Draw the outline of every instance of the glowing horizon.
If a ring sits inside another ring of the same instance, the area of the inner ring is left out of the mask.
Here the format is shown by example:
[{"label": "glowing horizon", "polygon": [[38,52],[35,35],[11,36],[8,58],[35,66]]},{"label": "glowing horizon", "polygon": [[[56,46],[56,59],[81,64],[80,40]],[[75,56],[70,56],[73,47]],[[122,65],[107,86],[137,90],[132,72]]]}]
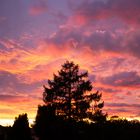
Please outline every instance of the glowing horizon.
[{"label": "glowing horizon", "polygon": [[[5,127],[8,126],[12,126],[14,123],[14,119],[0,119],[0,125]],[[35,119],[30,119],[29,120],[28,119],[29,123],[30,128],[33,123],[34,123]]]},{"label": "glowing horizon", "polygon": [[[15,119],[0,119],[0,125],[6,127],[13,126],[14,122]],[[130,117],[132,118],[128,117],[128,118],[123,116],[119,116],[119,119],[127,119],[129,121],[136,120],[140,121],[140,117],[134,117],[136,118]],[[32,127],[33,123],[34,125],[35,119],[35,118],[27,120],[29,121],[29,126]],[[109,117],[108,119],[110,119]],[[114,118],[114,120],[115,120],[115,119]]]}]

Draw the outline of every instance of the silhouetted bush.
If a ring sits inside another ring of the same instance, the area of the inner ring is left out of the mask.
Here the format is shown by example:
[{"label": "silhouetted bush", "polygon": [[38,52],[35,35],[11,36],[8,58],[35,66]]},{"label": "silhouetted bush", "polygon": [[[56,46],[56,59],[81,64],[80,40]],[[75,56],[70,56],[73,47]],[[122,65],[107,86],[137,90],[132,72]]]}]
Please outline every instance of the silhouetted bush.
[{"label": "silhouetted bush", "polygon": [[46,139],[44,138],[49,138],[51,134],[52,135],[53,135],[51,130],[54,128],[52,127],[54,122],[56,118],[55,113],[55,108],[53,106],[49,105],[47,106],[38,106],[37,115],[35,121],[35,123],[33,127],[36,134],[40,139],[41,140]]},{"label": "silhouetted bush", "polygon": [[11,138],[14,140],[31,140],[31,134],[29,126],[28,117],[27,119],[27,114],[24,114],[20,115],[16,118],[15,119],[12,129],[12,133]]}]

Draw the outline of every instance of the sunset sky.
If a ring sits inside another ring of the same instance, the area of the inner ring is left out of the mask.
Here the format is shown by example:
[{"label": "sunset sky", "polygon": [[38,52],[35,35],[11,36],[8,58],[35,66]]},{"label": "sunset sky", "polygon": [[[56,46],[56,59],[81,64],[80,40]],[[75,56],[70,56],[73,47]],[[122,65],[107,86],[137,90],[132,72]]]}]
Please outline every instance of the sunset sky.
[{"label": "sunset sky", "polygon": [[140,118],[140,0],[0,0],[0,119],[13,119],[19,114],[24,113],[28,113],[28,117],[32,119],[35,117],[38,104],[43,104],[42,97],[43,85],[47,83],[47,79],[51,79],[53,74],[62,67],[60,66],[67,60],[73,61],[80,66],[80,69],[84,70],[88,70],[90,79],[93,83],[93,93],[97,90],[102,92],[105,103],[104,112],[108,112],[109,116],[114,115],[118,115],[122,117],[133,118]]}]

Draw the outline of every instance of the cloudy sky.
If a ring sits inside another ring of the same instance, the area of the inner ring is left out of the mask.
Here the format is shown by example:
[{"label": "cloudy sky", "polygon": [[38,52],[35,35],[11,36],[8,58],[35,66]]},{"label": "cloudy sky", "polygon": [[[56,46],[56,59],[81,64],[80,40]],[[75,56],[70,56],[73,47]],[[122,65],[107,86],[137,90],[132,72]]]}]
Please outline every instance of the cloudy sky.
[{"label": "cloudy sky", "polygon": [[8,119],[13,118],[19,114],[27,112],[29,117],[30,118],[34,118],[38,104],[43,104],[42,97],[43,88],[42,85],[47,83],[47,79],[51,79],[53,74],[57,72],[66,60],[71,60],[78,64],[82,70],[88,70],[90,79],[93,83],[93,91],[100,90],[103,94],[103,99],[105,103],[104,111],[110,115],[117,115],[130,118],[140,118],[140,0],[57,0],[0,0],[0,119]]}]

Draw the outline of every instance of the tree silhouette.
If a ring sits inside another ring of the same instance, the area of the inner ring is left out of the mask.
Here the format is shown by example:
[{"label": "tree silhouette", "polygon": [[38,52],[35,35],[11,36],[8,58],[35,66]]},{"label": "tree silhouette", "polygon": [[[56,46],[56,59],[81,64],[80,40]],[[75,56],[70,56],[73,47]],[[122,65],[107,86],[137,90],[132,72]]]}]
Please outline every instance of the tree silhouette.
[{"label": "tree silhouette", "polygon": [[[92,91],[92,87],[91,83],[88,79],[88,72],[79,72],[79,66],[74,64],[73,62],[66,61],[62,66],[61,70],[58,71],[58,75],[54,74],[53,80],[48,80],[48,85],[44,87],[43,99],[46,104],[42,106],[38,106],[37,116],[36,117],[33,128],[36,135],[39,140],[49,140],[58,139],[65,140],[65,139],[69,140],[73,139],[74,140],[84,139],[89,140],[92,138],[100,140],[129,140],[133,139],[135,140],[139,138],[140,122],[136,120],[132,121],[131,122],[125,119],[121,119],[117,116],[113,116],[110,120],[106,121],[107,114],[102,113],[102,108],[104,107],[104,103],[102,100],[102,94],[98,91],[94,93],[89,93]],[[88,123],[82,120],[85,118],[89,118],[95,122]]]},{"label": "tree silhouette", "polygon": [[16,140],[20,140],[18,139],[23,140],[31,140],[31,135],[30,131],[29,124],[27,116],[27,114],[24,114],[20,115],[17,117],[15,119],[12,130],[13,130],[12,133],[12,139]]},{"label": "tree silhouette", "polygon": [[[53,80],[48,80],[48,85],[44,87],[43,99],[46,104],[46,105],[50,105],[54,107],[55,107],[56,111],[55,113],[57,116],[60,115],[64,117],[69,119],[71,118],[77,120],[81,120],[88,117],[89,113],[90,104],[94,101],[95,104],[94,109],[95,112],[93,113],[96,113],[95,108],[97,109],[98,107],[98,112],[101,111],[101,107],[102,109],[104,103],[103,102],[97,105],[97,102],[99,102],[101,98],[101,94],[97,93],[99,92],[93,93],[89,93],[92,89],[92,85],[89,79],[88,78],[88,72],[80,72],[79,70],[79,66],[74,64],[73,62],[66,61],[62,66],[61,70],[59,72],[58,70],[58,75],[54,74],[54,76]],[[90,112],[90,116],[92,113],[94,112]],[[100,115],[102,114],[101,112]]]},{"label": "tree silhouette", "polygon": [[37,115],[35,119],[35,123],[33,127],[36,134],[36,136],[40,138],[40,140],[43,140],[49,138],[50,136],[52,137],[51,133],[53,132],[51,130],[52,126],[52,122],[54,122],[56,120],[55,115],[55,111],[53,107],[49,105],[47,106],[38,106]]},{"label": "tree silhouette", "polygon": [[102,96],[101,92],[100,94],[98,90],[97,92],[91,95],[90,94],[90,98],[93,100],[92,111],[93,112],[89,112],[89,118],[94,121],[97,122],[105,122],[107,117],[107,113],[103,113],[102,110],[102,109],[104,106],[104,101],[101,101]]}]

